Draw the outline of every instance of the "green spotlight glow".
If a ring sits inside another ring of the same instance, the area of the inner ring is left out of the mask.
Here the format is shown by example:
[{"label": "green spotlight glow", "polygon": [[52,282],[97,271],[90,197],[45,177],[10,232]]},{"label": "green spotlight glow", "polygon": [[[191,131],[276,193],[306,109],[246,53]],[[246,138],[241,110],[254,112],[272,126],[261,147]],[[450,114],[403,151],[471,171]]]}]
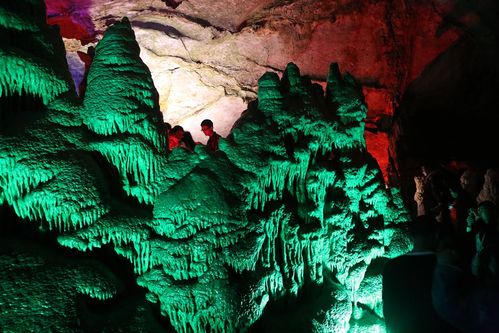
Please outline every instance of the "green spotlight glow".
[{"label": "green spotlight glow", "polygon": [[[58,229],[59,244],[82,251],[89,251],[107,244],[132,263],[138,284],[148,290],[148,300],[159,302],[162,314],[168,317],[177,332],[236,332],[245,330],[264,317],[269,304],[287,298],[295,299],[314,286],[330,285],[327,306],[312,301],[306,322],[317,332],[382,332],[380,274],[371,272],[379,257],[392,257],[409,251],[409,241],[400,227],[408,218],[398,191],[386,189],[378,165],[365,149],[364,120],[367,111],[361,89],[348,74],[342,75],[335,64],[331,65],[326,92],[302,75],[296,65],[289,63],[282,78],[273,73],[265,73],[259,81],[258,106],[247,111],[236,124],[229,139],[220,139],[220,153],[214,155],[199,145],[192,154],[178,148],[166,154],[166,139],[159,129],[161,121],[157,96],[149,71],[139,57],[139,49],[128,19],[111,26],[97,47],[83,104],[67,91],[69,84],[54,69],[41,70],[21,51],[0,59],[0,66],[17,77],[12,81],[0,70],[1,95],[25,89],[28,94],[44,96],[44,109],[40,118],[26,124],[18,135],[0,135],[0,202],[10,205],[19,217],[41,222],[42,228]],[[1,33],[8,34],[12,25],[21,26],[16,20],[8,21],[4,15],[13,8],[0,5]],[[99,298],[112,297],[97,286],[85,284],[78,287],[79,292]],[[37,27],[26,25],[29,35],[50,38],[39,18]],[[11,64],[14,58],[19,60],[20,66]]]}]

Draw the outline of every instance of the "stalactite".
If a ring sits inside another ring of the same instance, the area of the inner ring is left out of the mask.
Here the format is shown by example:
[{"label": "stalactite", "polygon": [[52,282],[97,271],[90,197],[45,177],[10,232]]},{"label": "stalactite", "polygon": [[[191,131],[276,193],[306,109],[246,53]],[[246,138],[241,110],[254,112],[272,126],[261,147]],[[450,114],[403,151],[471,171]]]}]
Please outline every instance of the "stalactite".
[{"label": "stalactite", "polygon": [[[408,249],[408,242],[400,227],[407,217],[398,192],[385,189],[379,169],[365,150],[363,122],[367,111],[361,90],[350,76],[341,74],[336,64],[331,66],[325,97],[320,95],[309,80],[301,76],[297,65],[289,64],[281,80],[275,73],[266,73],[259,81],[258,108],[249,111],[234,128],[232,138],[220,140],[221,154],[213,155],[200,146],[191,154],[179,149],[166,155],[166,138],[159,130],[161,120],[155,91],[149,71],[139,57],[139,49],[128,20],[124,19],[111,27],[97,47],[96,55],[89,73],[87,91],[82,106],[73,103],[70,96],[60,96],[65,86],[49,85],[56,74],[34,70],[36,63],[23,62],[27,69],[14,75],[15,82],[0,75],[1,93],[21,91],[46,96],[47,112],[33,126],[29,139],[0,137],[0,198],[13,208],[18,216],[32,220],[41,220],[58,233],[59,244],[84,252],[107,244],[133,264],[138,284],[145,287],[178,332],[236,332],[249,327],[262,315],[267,304],[286,295],[297,297],[306,286],[332,283],[326,277],[332,274],[336,282],[331,297],[334,301],[329,309],[322,309],[323,319],[311,318],[317,331],[347,332],[350,323],[360,318],[351,319],[358,301],[375,311],[379,306],[379,294],[365,297],[365,290],[376,285],[377,278],[365,281],[369,266],[378,257],[395,255]],[[120,198],[113,198],[102,165],[95,162],[95,155],[101,156],[108,173],[115,172],[125,193],[146,205],[122,203]],[[103,290],[86,286],[80,292],[103,299],[112,295]],[[246,276],[240,282],[235,276]]]}]

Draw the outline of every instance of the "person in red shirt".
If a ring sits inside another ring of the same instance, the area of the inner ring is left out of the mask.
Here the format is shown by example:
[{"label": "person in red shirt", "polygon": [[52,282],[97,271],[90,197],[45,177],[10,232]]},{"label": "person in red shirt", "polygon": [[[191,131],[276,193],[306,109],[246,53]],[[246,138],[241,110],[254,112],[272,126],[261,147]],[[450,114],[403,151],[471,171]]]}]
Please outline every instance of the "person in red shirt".
[{"label": "person in red shirt", "polygon": [[168,136],[169,142],[169,149],[170,151],[174,148],[178,147],[184,135],[184,131],[182,127],[177,125],[172,128],[169,132],[169,138]]},{"label": "person in red shirt", "polygon": [[206,119],[201,122],[201,129],[204,134],[209,137],[207,144],[208,149],[213,152],[217,151],[219,148],[219,144],[218,146],[220,136],[213,129],[213,123],[210,119]]}]

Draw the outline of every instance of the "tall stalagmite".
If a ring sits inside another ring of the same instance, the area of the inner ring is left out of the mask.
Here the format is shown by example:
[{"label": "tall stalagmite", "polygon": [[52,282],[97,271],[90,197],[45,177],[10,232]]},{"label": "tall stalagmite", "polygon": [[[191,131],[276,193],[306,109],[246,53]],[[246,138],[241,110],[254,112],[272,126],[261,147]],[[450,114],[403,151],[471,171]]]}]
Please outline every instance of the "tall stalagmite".
[{"label": "tall stalagmite", "polygon": [[[198,145],[192,154],[179,148],[167,154],[156,92],[148,70],[141,60],[132,29],[126,18],[110,28],[98,46],[88,79],[88,86],[83,104],[69,88],[46,91],[40,87],[51,79],[68,88],[70,83],[59,78],[52,62],[41,72],[34,70],[14,81],[4,80],[1,96],[18,91],[18,86],[26,86],[25,94],[44,96],[40,110],[10,110],[7,119],[18,131],[2,130],[0,138],[0,201],[12,207],[19,217],[41,222],[41,228],[57,229],[59,244],[85,252],[107,244],[133,264],[138,284],[148,289],[148,300],[156,302],[178,332],[234,332],[248,329],[263,316],[268,305],[283,299],[298,297],[310,286],[328,285],[327,303],[311,302],[304,330],[345,332],[349,329],[361,331],[375,325],[382,326],[379,258],[394,256],[410,249],[401,226],[408,218],[397,191],[386,189],[377,163],[366,151],[363,133],[366,108],[361,89],[350,75],[341,75],[337,65],[331,65],[326,92],[301,75],[297,66],[289,64],[281,80],[275,73],[266,73],[259,81],[258,103],[252,104],[235,125],[228,139],[221,139],[219,152],[213,153]],[[9,58],[2,57],[0,64],[10,71]],[[3,16],[3,34],[12,33]],[[15,56],[21,59],[28,50],[19,49]],[[23,8],[14,13],[21,18]]]}]

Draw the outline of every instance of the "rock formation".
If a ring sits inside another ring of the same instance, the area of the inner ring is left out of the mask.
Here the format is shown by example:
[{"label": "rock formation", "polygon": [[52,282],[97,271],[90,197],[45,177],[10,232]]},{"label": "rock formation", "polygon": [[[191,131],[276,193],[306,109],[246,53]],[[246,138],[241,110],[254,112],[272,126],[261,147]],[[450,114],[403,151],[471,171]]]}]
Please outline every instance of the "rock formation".
[{"label": "rock formation", "polygon": [[[418,77],[428,65],[457,40],[477,18],[475,10],[463,11],[460,7],[467,7],[459,0],[437,1],[352,1],[306,0],[284,1],[253,1],[219,0],[215,2],[204,0],[133,1],[73,0],[69,1],[47,0],[49,23],[60,25],[74,73],[83,70],[83,65],[78,63],[77,51],[85,52],[87,47],[99,40],[109,25],[125,16],[129,17],[141,49],[141,57],[151,71],[153,79],[160,95],[160,104],[165,120],[173,124],[179,124],[192,131],[195,140],[205,142],[206,138],[196,129],[203,118],[213,119],[218,132],[225,137],[248,103],[256,98],[259,78],[268,70],[282,74],[289,61],[296,63],[303,73],[325,86],[329,62],[337,62],[343,71],[352,73],[362,85],[369,111],[367,120],[366,137],[368,149],[378,161],[386,179],[388,164],[388,135],[393,113],[410,83]],[[396,150],[391,149],[391,158],[397,161]]]},{"label": "rock formation", "polygon": [[[233,332],[249,330],[259,321],[264,325],[266,309],[280,301],[301,298],[307,290],[322,287],[328,292],[320,300],[309,299],[299,327],[303,330],[344,332],[382,326],[380,269],[383,257],[392,257],[409,250],[410,246],[402,228],[408,217],[397,189],[386,190],[379,167],[366,149],[364,126],[367,109],[361,88],[349,74],[342,75],[337,64],[331,64],[325,91],[290,62],[281,77],[269,71],[258,79],[258,100],[252,103],[233,127],[227,139],[221,139],[219,152],[211,154],[204,146],[197,146],[193,154],[179,148],[167,154],[158,97],[148,68],[139,57],[139,47],[128,19],[124,18],[110,27],[97,45],[95,56],[89,71],[85,96],[81,101],[71,88],[68,72],[57,65],[63,53],[60,47],[51,61],[42,62],[44,53],[60,40],[33,50],[23,43],[18,45],[2,44],[0,51],[22,61],[28,52],[33,60],[25,63],[22,70],[8,66],[8,56],[0,59],[9,76],[18,72],[16,80],[4,80],[2,91],[2,115],[9,126],[0,131],[0,203],[10,206],[16,215],[56,234],[59,245],[80,251],[91,251],[106,246],[133,264],[137,284],[147,289],[147,300],[157,304],[177,332]],[[51,34],[43,22],[43,10],[27,0],[16,5],[2,5],[0,9],[21,18],[27,11],[36,16],[37,27],[27,31],[42,40]],[[23,100],[41,95],[42,104],[5,104],[7,97],[17,92]],[[13,38],[16,33],[2,15],[1,33]],[[11,282],[7,276],[0,284],[9,287]]]}]

